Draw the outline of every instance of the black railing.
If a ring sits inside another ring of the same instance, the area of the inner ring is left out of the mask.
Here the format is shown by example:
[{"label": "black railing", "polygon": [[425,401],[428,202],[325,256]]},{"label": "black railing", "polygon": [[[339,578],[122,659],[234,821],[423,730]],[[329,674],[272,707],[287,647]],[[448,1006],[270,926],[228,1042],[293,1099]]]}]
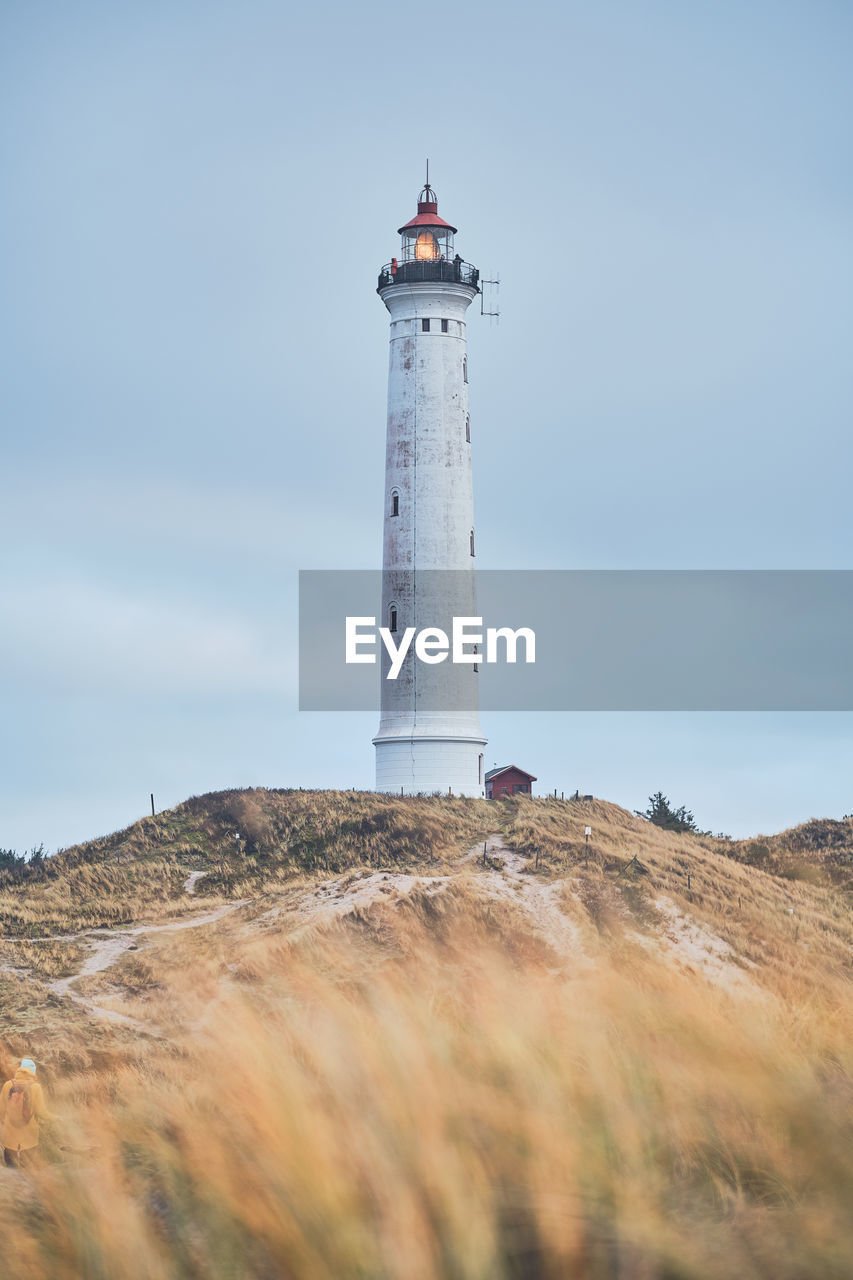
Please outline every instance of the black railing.
[{"label": "black railing", "polygon": [[379,273],[377,292],[394,284],[409,284],[419,282],[445,281],[461,283],[479,291],[479,270],[461,259],[447,260],[436,260],[392,263],[384,266]]}]

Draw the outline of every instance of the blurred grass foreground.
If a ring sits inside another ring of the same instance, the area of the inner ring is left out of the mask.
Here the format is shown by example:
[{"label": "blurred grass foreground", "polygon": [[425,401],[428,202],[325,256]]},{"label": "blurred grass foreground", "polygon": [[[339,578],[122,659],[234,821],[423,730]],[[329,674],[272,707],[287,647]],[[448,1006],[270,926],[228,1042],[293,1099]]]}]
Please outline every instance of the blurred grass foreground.
[{"label": "blurred grass foreground", "polygon": [[[497,892],[501,868],[441,861],[403,893],[390,890],[306,930],[291,899],[243,907],[216,925],[164,936],[110,979],[124,989],[122,1009],[157,1031],[63,1029],[58,999],[43,1013],[45,1039],[90,1035],[84,1065],[50,1074],[49,1100],[58,1120],[44,1135],[44,1163],[33,1173],[4,1172],[0,1185],[3,1274],[13,1277],[295,1277],[313,1280],[543,1277],[637,1280],[713,1277],[823,1278],[853,1275],[853,1012],[846,922],[835,943],[814,943],[821,979],[767,904],[775,885],[766,871],[732,863],[742,900],[753,882],[751,936],[765,912],[762,944],[775,958],[765,972],[743,959],[740,983],[715,982],[656,943],[653,889],[620,889],[601,867],[547,865],[547,851],[573,838],[572,821],[527,802],[501,809],[508,847],[528,845],[538,829],[543,859],[524,873],[564,911],[577,945],[563,954],[520,903],[527,891],[521,874]],[[599,805],[596,826],[654,841],[660,866],[691,849],[699,867],[701,847],[673,834],[650,833],[616,807]],[[832,907],[824,889],[797,883],[795,892],[826,904],[811,928],[831,930]],[[707,844],[703,874],[727,861]],[[713,908],[706,893],[696,907],[706,921]],[[320,889],[302,876],[299,898]]]}]

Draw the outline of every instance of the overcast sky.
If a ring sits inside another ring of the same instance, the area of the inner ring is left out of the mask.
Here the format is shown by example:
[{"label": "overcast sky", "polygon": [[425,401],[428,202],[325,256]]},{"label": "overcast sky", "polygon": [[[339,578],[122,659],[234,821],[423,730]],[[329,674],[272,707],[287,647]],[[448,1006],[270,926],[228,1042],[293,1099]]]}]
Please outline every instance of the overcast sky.
[{"label": "overcast sky", "polygon": [[[58,847],[124,826],[147,810],[226,786],[372,786],[374,715],[300,714],[296,709],[296,572],[301,568],[378,568],[381,548],[388,315],[375,293],[377,269],[397,251],[396,229],[413,214],[427,155],[441,213],[460,228],[456,248],[486,274],[501,273],[501,324],[470,315],[469,352],[479,568],[851,568],[851,438],[853,9],[833,0],[720,0],[398,6],[154,0],[136,6],[86,0],[6,0],[0,7],[2,553],[0,847]],[[660,787],[706,826],[740,835],[853,810],[853,715],[549,714],[484,716],[488,764],[516,762],[538,776],[537,790],[584,790],[635,808]]]}]

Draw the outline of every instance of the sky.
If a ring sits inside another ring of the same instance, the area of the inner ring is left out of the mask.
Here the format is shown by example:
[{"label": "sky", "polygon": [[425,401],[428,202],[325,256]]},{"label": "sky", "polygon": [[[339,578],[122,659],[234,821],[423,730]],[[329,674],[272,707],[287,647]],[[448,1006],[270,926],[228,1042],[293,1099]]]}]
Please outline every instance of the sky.
[{"label": "sky", "polygon": [[[500,283],[500,323],[471,314],[468,332],[478,563],[481,569],[852,569],[850,495],[853,303],[851,6],[832,0],[622,0],[438,7],[157,0],[136,6],[96,0],[0,2],[0,273],[0,610],[0,847],[56,849],[124,826],[190,795],[232,786],[372,787],[374,715],[297,711],[297,571],[380,567],[389,317],[375,293],[377,269],[398,251],[396,229],[414,213],[427,156],[441,214],[458,227],[457,250]],[[657,789],[693,810],[700,826],[741,836],[853,811],[853,714],[488,714],[487,764],[514,762],[538,776],[537,791],[586,791],[636,809]]]}]

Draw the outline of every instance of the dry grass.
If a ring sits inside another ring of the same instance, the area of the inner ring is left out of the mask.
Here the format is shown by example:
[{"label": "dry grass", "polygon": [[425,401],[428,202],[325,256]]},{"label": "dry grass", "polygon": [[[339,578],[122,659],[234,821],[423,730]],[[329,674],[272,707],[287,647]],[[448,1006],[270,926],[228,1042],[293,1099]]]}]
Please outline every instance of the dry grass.
[{"label": "dry grass", "polygon": [[[196,802],[180,837],[198,847],[229,837],[236,813],[257,863],[234,882],[265,887],[254,902],[206,928],[159,934],[81,986],[160,1030],[161,1039],[96,1025],[77,1009],[46,999],[37,980],[11,974],[5,1000],[8,1054],[36,1050],[59,1119],[45,1138],[45,1165],[30,1178],[0,1176],[0,1218],[6,1271],[17,1276],[333,1280],[575,1280],[832,1280],[848,1276],[853,1247],[853,926],[844,896],[823,886],[785,880],[720,853],[715,842],[661,832],[613,805],[519,799],[489,808],[454,800],[388,801],[387,808],[333,794],[316,839],[309,814],[319,797],[255,792]],[[448,876],[440,891],[424,877],[405,896],[382,896],[321,929],[293,934],[296,907],[324,879],[359,875],[379,863],[398,868],[417,866]],[[724,947],[748,979],[740,987],[712,981],[672,943],[672,919],[684,921],[702,945]],[[522,875],[443,860],[499,826],[529,860]],[[586,953],[560,952],[524,906],[546,898],[571,916]],[[594,828],[588,869],[582,832],[586,822]],[[248,796],[252,804],[235,812],[231,797]],[[28,989],[31,1023],[21,1026]]]},{"label": "dry grass", "polygon": [[760,835],[753,839],[725,842],[724,851],[748,865],[757,867],[788,879],[833,886],[849,895],[853,893],[853,817],[841,820],[813,819],[796,827],[771,836]]},{"label": "dry grass", "polygon": [[[139,920],[158,921],[198,906],[254,895],[289,883],[297,874],[320,871],[338,872],[361,865],[404,868],[439,861],[467,847],[482,834],[488,811],[486,804],[449,797],[400,798],[361,792],[321,792],[254,789],[198,796],[155,818],[145,818],[120,833],[60,852],[46,861],[42,869],[22,880],[0,872],[0,916],[5,934],[23,937],[115,926]],[[205,870],[193,900],[188,899],[183,886],[191,870]]]},{"label": "dry grass", "polygon": [[0,943],[0,963],[5,968],[25,970],[44,978],[59,978],[78,972],[83,958],[84,948],[79,942],[48,938],[36,941],[25,939]]},{"label": "dry grass", "polygon": [[[831,888],[788,879],[742,864],[719,850],[718,841],[664,831],[614,805],[599,800],[583,804],[523,799],[508,802],[507,840],[533,860],[539,852],[541,875],[565,875],[578,893],[625,903],[626,897],[651,905],[662,896],[709,928],[732,948],[743,964],[755,966],[756,981],[784,997],[794,989],[805,999],[819,994],[828,976],[837,974],[845,984],[853,975],[853,914],[844,895]],[[592,826],[589,870],[585,869],[584,825]],[[607,918],[612,922],[620,912],[610,909]],[[628,866],[635,854],[640,865]]]},{"label": "dry grass", "polygon": [[111,1073],[78,1077],[63,1093],[64,1127],[86,1154],[41,1170],[24,1200],[13,1178],[0,1183],[0,1212],[8,1271],[19,1276],[389,1277],[759,1277],[843,1276],[853,1245],[850,1196],[853,1191],[853,1011],[848,997],[829,1018],[809,1008],[734,1001],[638,951],[577,978],[552,972],[547,951],[507,913],[487,910],[465,886],[442,901],[418,898],[400,912],[385,907],[296,949],[280,938],[257,937],[240,950],[239,973],[213,1000],[217,956],[182,938],[200,964],[191,981],[171,972],[172,999],[203,1018],[191,1034]]}]

